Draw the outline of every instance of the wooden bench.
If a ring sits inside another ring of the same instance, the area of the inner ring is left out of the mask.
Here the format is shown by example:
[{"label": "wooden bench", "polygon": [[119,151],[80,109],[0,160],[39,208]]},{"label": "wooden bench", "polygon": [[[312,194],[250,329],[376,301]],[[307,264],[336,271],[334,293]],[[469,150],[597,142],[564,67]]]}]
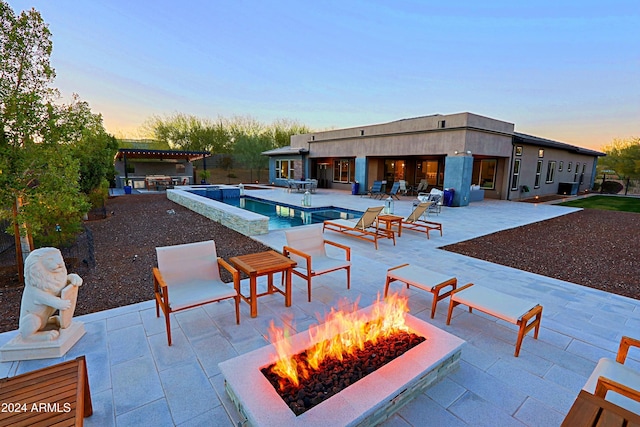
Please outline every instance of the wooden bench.
[{"label": "wooden bench", "polygon": [[76,359],[12,377],[0,379],[0,411],[0,426],[82,426],[84,417],[92,415],[93,412],[85,360],[84,355]]},{"label": "wooden bench", "polygon": [[469,283],[469,284],[452,291],[446,324],[449,325],[454,307],[460,304],[468,306],[471,313],[473,308],[518,326],[519,330],[515,350],[514,356],[518,357],[521,345],[524,337],[530,330],[535,329],[534,338],[537,339],[539,331],[543,307],[539,304],[501,293],[497,291]]},{"label": "wooden bench", "polygon": [[[398,266],[388,269],[384,293],[384,297],[387,297],[389,286],[392,281],[399,281],[405,283],[408,289],[410,285],[432,293],[433,297],[431,311],[431,318],[434,318],[438,301],[447,297],[456,289],[457,283],[456,277],[435,272],[407,264],[403,264]],[[446,292],[440,293],[445,287],[452,287]]]}]

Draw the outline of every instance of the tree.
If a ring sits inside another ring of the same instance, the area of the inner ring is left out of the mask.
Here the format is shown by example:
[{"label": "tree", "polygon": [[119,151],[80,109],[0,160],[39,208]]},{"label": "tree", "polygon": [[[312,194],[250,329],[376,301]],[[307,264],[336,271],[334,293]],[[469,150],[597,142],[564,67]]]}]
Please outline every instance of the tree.
[{"label": "tree", "polygon": [[260,171],[268,167],[268,158],[260,154],[263,152],[273,148],[273,142],[268,134],[264,133],[260,135],[249,135],[241,134],[235,139],[234,148],[234,153],[240,162],[250,169],[251,177],[251,181],[253,181],[253,171],[257,169],[257,179],[260,180]]},{"label": "tree", "polygon": [[166,117],[157,116],[153,116],[144,123],[142,131],[148,134],[156,140],[168,143],[171,148],[180,150],[191,151],[208,151],[214,153],[230,153],[230,149],[231,137],[223,120],[213,121],[199,118],[195,116],[178,113]]},{"label": "tree", "polygon": [[[74,237],[89,206],[80,189],[81,162],[77,157],[82,150],[78,147],[86,137],[105,134],[100,116],[91,114],[89,107],[75,96],[69,105],[57,104],[59,92],[51,86],[56,73],[50,65],[50,56],[52,48],[51,33],[39,13],[33,9],[16,16],[4,0],[0,0],[0,154],[0,208],[0,217],[12,217],[14,226],[10,231],[16,234],[18,255],[24,247],[24,257],[33,246],[32,238],[42,243],[60,243],[61,237]],[[18,258],[18,268],[22,271],[22,263]],[[14,206],[13,213],[5,208]]]},{"label": "tree", "polygon": [[622,179],[626,181],[625,195],[627,193],[630,180],[640,178],[640,137],[634,137],[625,139],[614,139],[611,145],[603,147],[603,151],[608,155],[601,159],[598,166],[599,170],[613,170]]}]

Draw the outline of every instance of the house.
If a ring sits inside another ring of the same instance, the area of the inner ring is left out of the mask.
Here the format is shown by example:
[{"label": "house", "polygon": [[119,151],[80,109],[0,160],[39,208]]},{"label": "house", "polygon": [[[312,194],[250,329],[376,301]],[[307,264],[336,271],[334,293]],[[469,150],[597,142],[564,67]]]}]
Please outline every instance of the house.
[{"label": "house", "polygon": [[477,199],[477,188],[487,198],[510,200],[561,193],[572,194],[591,188],[594,180],[597,160],[603,153],[559,142],[515,132],[515,124],[467,112],[447,115],[439,114],[400,120],[387,123],[310,133],[292,136],[290,146],[264,152],[269,158],[270,182],[285,186],[287,179],[316,178],[320,188],[352,189],[352,183],[359,182],[359,192],[363,193],[377,180],[386,181],[387,191],[395,181],[406,180],[414,189],[422,183],[422,188],[454,189],[453,206],[466,206],[472,197]]}]

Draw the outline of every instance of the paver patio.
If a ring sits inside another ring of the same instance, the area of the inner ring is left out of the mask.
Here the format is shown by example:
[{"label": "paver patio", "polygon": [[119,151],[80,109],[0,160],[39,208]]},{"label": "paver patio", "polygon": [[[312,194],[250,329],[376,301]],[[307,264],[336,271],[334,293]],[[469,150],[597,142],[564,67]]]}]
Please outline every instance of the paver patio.
[{"label": "paver patio", "polygon": [[[316,313],[326,313],[340,298],[359,299],[362,307],[370,304],[383,292],[387,268],[404,263],[416,264],[441,273],[457,275],[459,285],[472,282],[515,296],[538,300],[545,308],[538,341],[526,336],[518,359],[513,356],[516,326],[489,316],[456,308],[451,326],[445,326],[448,299],[439,303],[435,319],[430,319],[431,293],[410,288],[410,313],[467,341],[458,370],[408,404],[383,425],[388,426],[548,426],[559,425],[600,357],[614,357],[621,335],[640,336],[640,301],[440,250],[440,246],[573,212],[573,208],[548,205],[486,200],[461,208],[445,208],[434,220],[443,223],[444,237],[405,230],[394,248],[392,241],[381,240],[377,252],[370,243],[326,231],[325,237],[352,247],[352,290],[345,289],[343,272],[331,273],[313,278],[313,302],[307,302],[306,281],[293,278],[293,305],[287,309],[280,294],[261,297],[259,316],[251,319],[248,304],[241,304],[241,325],[236,325],[231,301],[216,303],[176,314],[172,322],[173,346],[167,347],[163,317],[156,318],[152,301],[78,317],[85,323],[86,335],[65,355],[64,361],[86,354],[94,412],[85,422],[88,426],[130,425],[179,426],[236,426],[240,419],[224,390],[218,363],[268,344],[267,332],[271,319],[280,324],[284,315],[291,317],[298,332],[316,322]],[[319,190],[313,197],[312,206],[329,205],[361,210],[383,202],[335,191]],[[14,375],[63,361],[56,359],[0,363],[0,377]],[[279,190],[250,190],[249,195],[300,204],[300,195]],[[280,251],[286,240],[282,231],[273,231],[256,239]],[[410,197],[395,202],[395,214],[406,216],[413,210]],[[15,332],[0,333],[0,346],[13,337]],[[640,369],[640,360],[632,353],[627,363]]]}]

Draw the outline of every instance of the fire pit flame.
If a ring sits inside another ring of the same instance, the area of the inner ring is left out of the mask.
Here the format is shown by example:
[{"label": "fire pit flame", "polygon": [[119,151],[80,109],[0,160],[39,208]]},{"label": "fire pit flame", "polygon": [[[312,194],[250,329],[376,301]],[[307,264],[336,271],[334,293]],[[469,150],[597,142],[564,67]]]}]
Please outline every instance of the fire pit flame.
[{"label": "fire pit flame", "polygon": [[[311,348],[307,349],[305,364],[297,359],[288,339],[291,330],[286,327],[277,329],[272,321],[269,329],[270,339],[274,346],[277,354],[272,371],[284,380],[288,380],[297,387],[301,378],[306,379],[310,376],[307,367],[316,370],[325,359],[330,358],[341,360],[346,356],[364,348],[365,344],[369,342],[375,344],[379,339],[388,337],[398,332],[406,332],[410,329],[405,325],[405,319],[408,312],[408,299],[398,294],[392,294],[382,303],[379,296],[373,307],[373,314],[369,316],[358,315],[357,301],[352,304],[342,303],[337,311],[332,308],[330,313],[316,326],[309,329],[310,342],[315,343]],[[280,381],[280,387],[283,388],[286,381]]]}]

